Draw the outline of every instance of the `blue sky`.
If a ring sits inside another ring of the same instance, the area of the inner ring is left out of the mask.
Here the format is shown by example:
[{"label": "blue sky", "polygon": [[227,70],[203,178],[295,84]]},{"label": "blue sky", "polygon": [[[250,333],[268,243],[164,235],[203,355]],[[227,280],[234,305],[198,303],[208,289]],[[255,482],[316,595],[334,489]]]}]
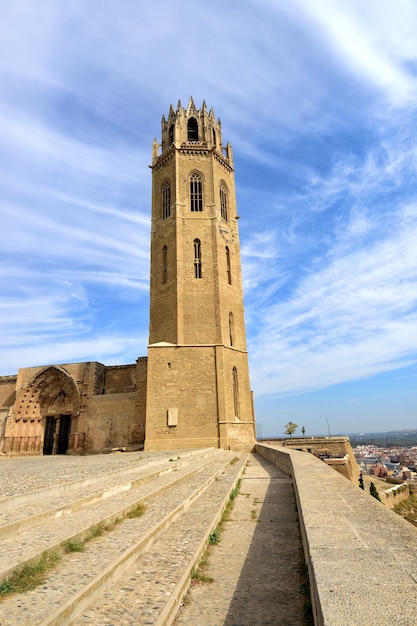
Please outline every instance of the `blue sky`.
[{"label": "blue sky", "polygon": [[160,136],[160,119],[179,99],[186,105],[191,94],[199,107],[204,100],[222,120],[224,142],[231,141],[234,151],[250,365],[260,435],[281,435],[289,419],[313,434],[341,433],[417,427],[417,4],[412,0],[293,0],[192,1],[74,0],[66,4],[57,0],[15,0],[1,5],[0,76],[3,91],[0,100],[0,225],[2,262],[0,268],[0,375],[15,374],[19,367],[90,360],[108,364],[129,363],[146,354],[148,319],[151,142]]}]

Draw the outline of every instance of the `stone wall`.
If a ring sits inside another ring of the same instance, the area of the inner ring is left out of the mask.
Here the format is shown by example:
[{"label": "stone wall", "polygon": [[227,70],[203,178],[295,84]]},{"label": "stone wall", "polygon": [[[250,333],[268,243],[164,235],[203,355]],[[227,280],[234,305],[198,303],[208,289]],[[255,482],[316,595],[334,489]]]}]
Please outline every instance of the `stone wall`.
[{"label": "stone wall", "polygon": [[293,437],[284,441],[284,445],[297,450],[306,451],[318,457],[334,469],[357,485],[359,477],[359,469],[348,436],[329,436],[327,437]]},{"label": "stone wall", "polygon": [[8,408],[14,403],[15,399],[15,395],[17,376],[2,376],[0,379],[0,408]]},{"label": "stone wall", "polygon": [[384,624],[410,625],[415,623],[417,608],[416,584],[417,580],[417,529],[314,456],[300,451],[258,444],[255,450],[292,477],[298,510],[305,557],[308,568],[315,626],[334,626],[338,624],[377,626]]}]

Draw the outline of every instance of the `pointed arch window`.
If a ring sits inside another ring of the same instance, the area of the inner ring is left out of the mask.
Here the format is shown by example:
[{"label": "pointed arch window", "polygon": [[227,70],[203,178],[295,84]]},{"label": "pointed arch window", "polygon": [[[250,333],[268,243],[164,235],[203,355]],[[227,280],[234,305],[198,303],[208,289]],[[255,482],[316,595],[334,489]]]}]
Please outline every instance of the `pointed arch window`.
[{"label": "pointed arch window", "polygon": [[233,314],[231,311],[229,314],[229,332],[230,346],[233,347],[234,343],[234,321]]},{"label": "pointed arch window", "polygon": [[169,142],[171,145],[174,141],[175,135],[175,127],[172,123],[169,129]]},{"label": "pointed arch window", "polygon": [[165,181],[162,188],[162,218],[164,219],[168,218],[171,214],[171,187],[169,181]]},{"label": "pointed arch window", "polygon": [[221,185],[220,190],[220,207],[221,217],[224,221],[228,221],[228,203],[227,190],[225,186],[226,185]]},{"label": "pointed arch window", "polygon": [[163,268],[163,284],[166,284],[168,280],[168,249],[166,245],[163,248],[163,255],[162,253],[163,260],[163,264],[162,262]]},{"label": "pointed arch window", "polygon": [[203,211],[202,186],[202,181],[200,175],[196,173],[193,173],[190,179],[190,208],[192,212],[199,212]]},{"label": "pointed arch window", "polygon": [[238,382],[238,373],[236,367],[233,367],[232,373],[233,387],[234,407],[235,417],[239,419],[240,419],[239,395]]},{"label": "pointed arch window", "polygon": [[230,255],[230,251],[228,247],[226,246],[225,250],[226,254],[226,268],[228,284],[231,285],[232,283],[231,268]]},{"label": "pointed arch window", "polygon": [[202,270],[201,247],[201,242],[199,239],[195,239],[194,242],[194,272],[195,278],[199,278],[198,279],[202,278]]},{"label": "pointed arch window", "polygon": [[187,127],[188,135],[187,133],[188,140],[189,142],[193,142],[198,141],[198,124],[196,119],[192,117],[188,120]]}]

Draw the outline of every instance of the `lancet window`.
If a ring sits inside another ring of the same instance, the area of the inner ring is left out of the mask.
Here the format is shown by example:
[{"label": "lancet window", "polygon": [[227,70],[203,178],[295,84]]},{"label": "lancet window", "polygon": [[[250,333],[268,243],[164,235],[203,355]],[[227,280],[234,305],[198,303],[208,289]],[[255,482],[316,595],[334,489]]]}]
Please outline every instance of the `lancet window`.
[{"label": "lancet window", "polygon": [[220,206],[221,218],[225,221],[229,220],[228,219],[228,215],[227,190],[226,188],[223,184],[220,188]]},{"label": "lancet window", "polygon": [[201,242],[199,239],[195,239],[194,242],[194,270],[195,278],[202,278],[202,270],[201,247]]},{"label": "lancet window", "polygon": [[225,250],[226,254],[226,267],[228,284],[231,285],[232,283],[231,268],[230,255],[230,251],[228,247],[226,246]]},{"label": "lancet window", "polygon": [[165,181],[162,188],[162,218],[165,219],[169,217],[171,213],[171,189],[169,181]]},{"label": "lancet window", "polygon": [[166,245],[163,248],[163,275],[163,284],[166,284],[168,280],[168,249]]},{"label": "lancet window", "polygon": [[231,311],[229,314],[229,332],[230,346],[233,347],[234,343],[234,321],[233,314]]},{"label": "lancet window", "polygon": [[236,367],[233,367],[232,374],[233,383],[233,387],[234,407],[235,417],[240,418],[239,396],[238,381],[238,373]]}]

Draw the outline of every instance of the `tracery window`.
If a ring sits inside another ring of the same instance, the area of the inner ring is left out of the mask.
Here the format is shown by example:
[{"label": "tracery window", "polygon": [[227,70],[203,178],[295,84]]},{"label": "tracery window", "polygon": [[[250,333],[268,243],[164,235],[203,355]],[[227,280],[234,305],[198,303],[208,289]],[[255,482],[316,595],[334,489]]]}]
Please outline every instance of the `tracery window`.
[{"label": "tracery window", "polygon": [[228,213],[227,194],[227,190],[226,188],[223,184],[220,188],[220,204],[221,218],[225,221],[229,220],[228,219]]},{"label": "tracery window", "polygon": [[169,217],[171,213],[171,190],[169,181],[165,181],[162,188],[162,218],[165,219]]},{"label": "tracery window", "polygon": [[190,208],[192,212],[198,212],[203,211],[202,184],[200,175],[196,173],[193,173],[190,179]]},{"label": "tracery window", "polygon": [[231,269],[230,256],[230,251],[228,247],[226,246],[225,250],[226,252],[226,268],[228,284],[231,285],[232,283]]},{"label": "tracery window", "polygon": [[192,142],[197,141],[198,141],[198,124],[196,119],[191,117],[188,121],[187,125],[188,135],[188,141]]},{"label": "tracery window", "polygon": [[233,383],[233,387],[234,407],[235,417],[240,418],[239,396],[238,383],[238,373],[236,367],[233,367],[232,374]]},{"label": "tracery window", "polygon": [[162,262],[163,268],[163,284],[166,284],[168,280],[168,249],[166,245],[163,248],[163,264]]},{"label": "tracery window", "polygon": [[202,270],[201,247],[201,242],[199,239],[195,239],[194,242],[194,268],[195,278],[202,278]]}]

